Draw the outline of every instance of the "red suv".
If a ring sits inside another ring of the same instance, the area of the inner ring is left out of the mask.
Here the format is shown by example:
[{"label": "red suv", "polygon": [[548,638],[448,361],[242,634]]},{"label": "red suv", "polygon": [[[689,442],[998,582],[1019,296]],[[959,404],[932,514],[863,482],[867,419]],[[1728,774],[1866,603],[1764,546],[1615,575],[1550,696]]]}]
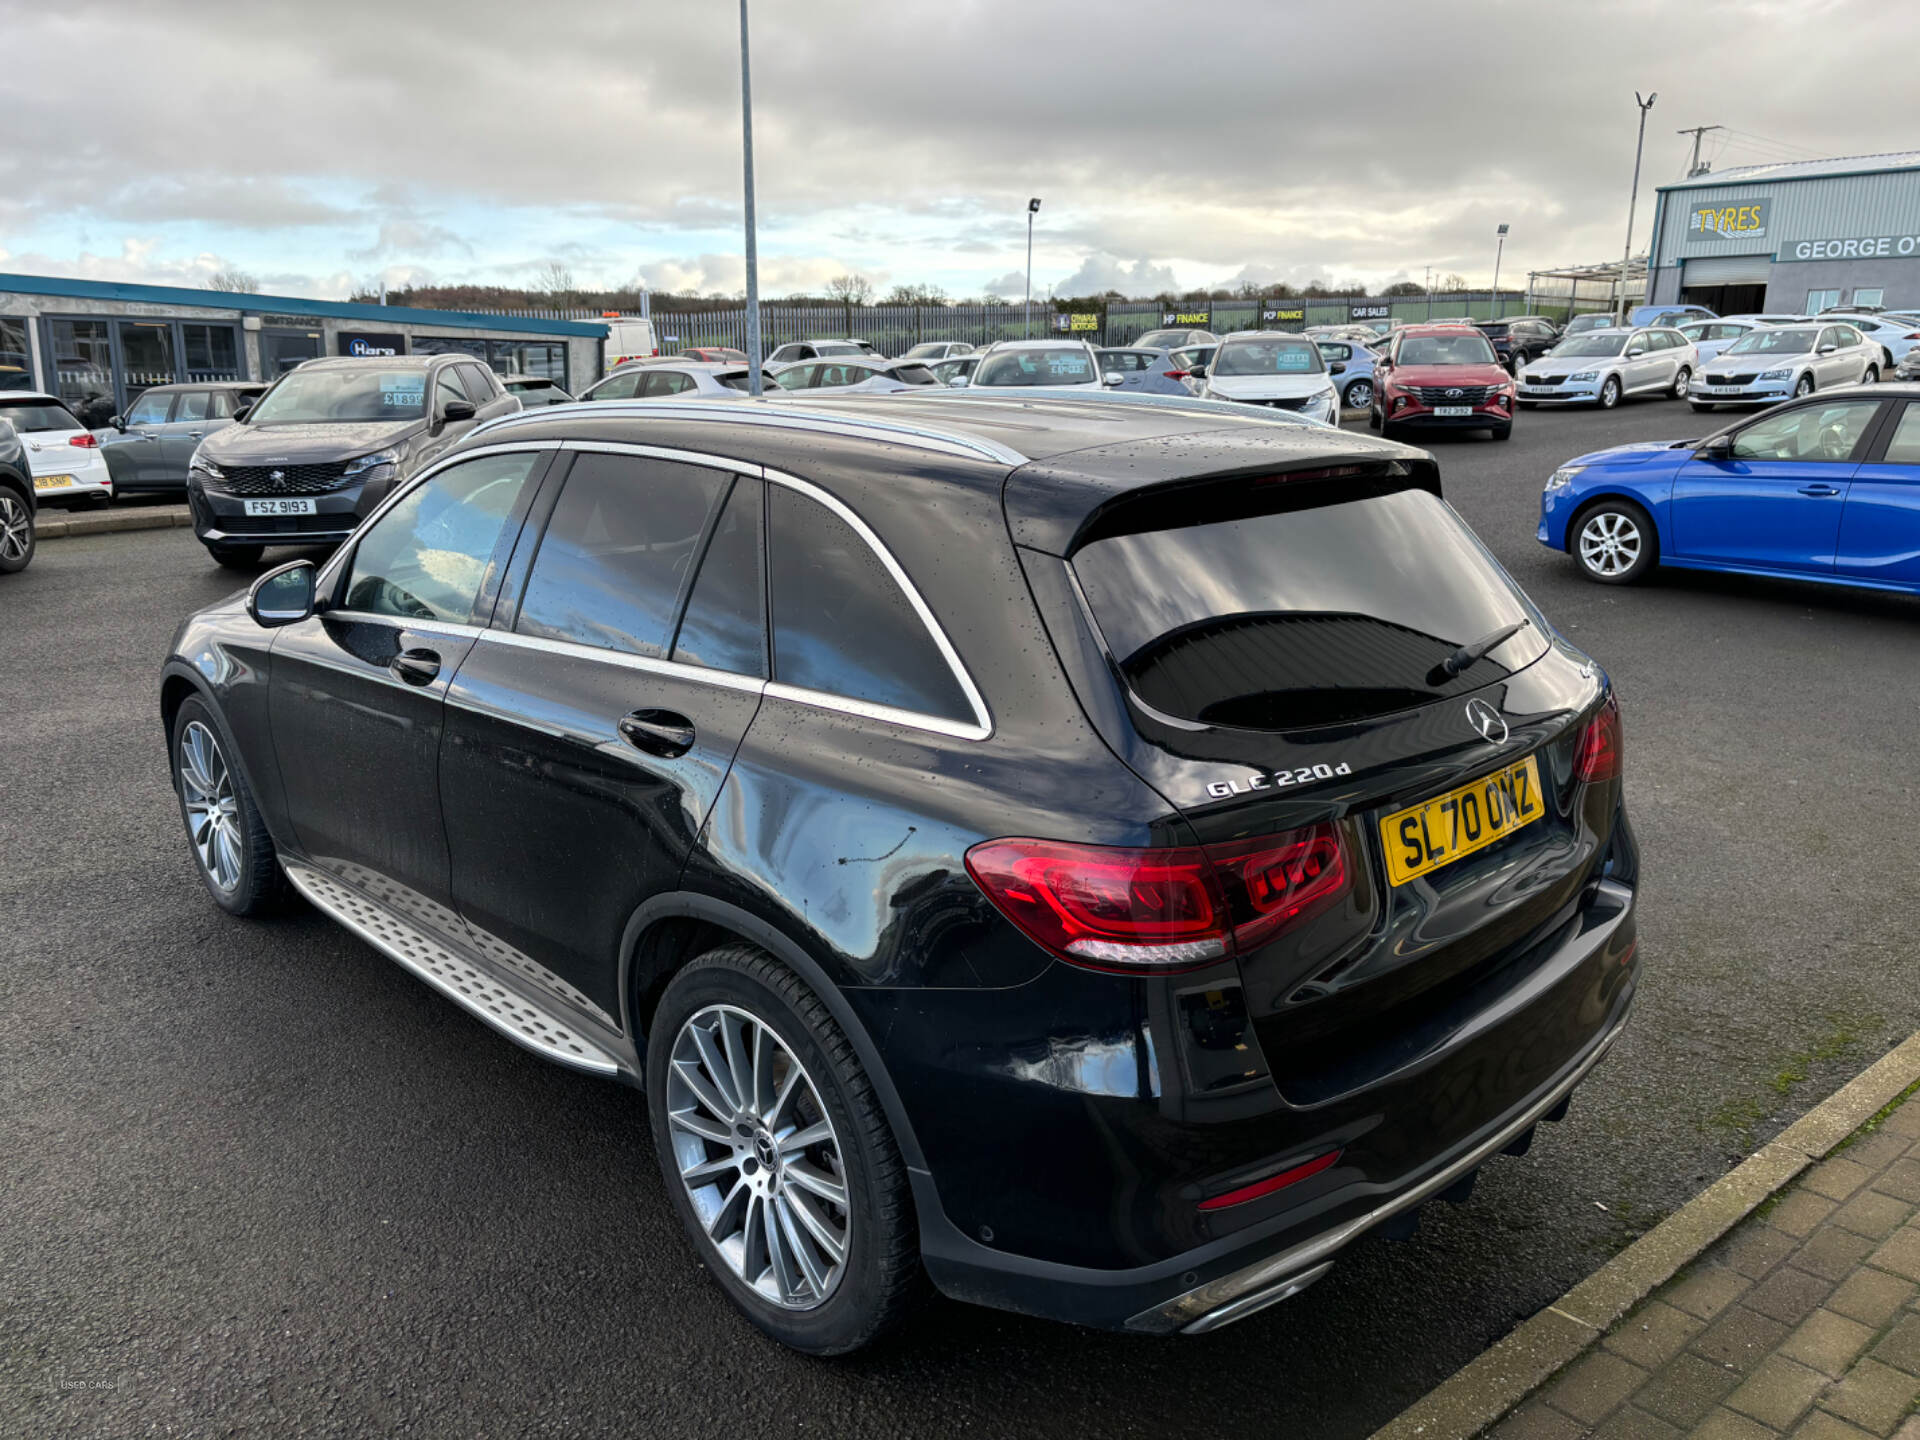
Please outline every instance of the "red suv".
[{"label": "red suv", "polygon": [[1502,366],[1485,334],[1464,324],[1409,325],[1395,332],[1388,356],[1377,366],[1375,394],[1368,423],[1389,438],[1400,438],[1410,429],[1489,429],[1496,441],[1510,438],[1515,400],[1515,382]]}]

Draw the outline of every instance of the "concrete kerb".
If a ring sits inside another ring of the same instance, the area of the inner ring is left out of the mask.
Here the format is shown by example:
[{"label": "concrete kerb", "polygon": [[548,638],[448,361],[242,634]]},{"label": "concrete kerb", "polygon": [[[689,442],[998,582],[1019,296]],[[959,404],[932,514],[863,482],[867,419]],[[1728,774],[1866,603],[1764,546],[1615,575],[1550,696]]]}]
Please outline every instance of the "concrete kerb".
[{"label": "concrete kerb", "polygon": [[1755,1208],[1827,1154],[1920,1079],[1920,1032],[1916,1032],[1742,1163],[1545,1309],[1540,1311],[1378,1431],[1371,1440],[1470,1440],[1486,1431],[1599,1340],[1618,1319],[1753,1212]]},{"label": "concrete kerb", "polygon": [[60,518],[47,518],[44,512],[36,521],[37,541],[90,534],[170,528],[191,527],[191,514],[184,505],[145,509],[112,511],[67,516]]}]

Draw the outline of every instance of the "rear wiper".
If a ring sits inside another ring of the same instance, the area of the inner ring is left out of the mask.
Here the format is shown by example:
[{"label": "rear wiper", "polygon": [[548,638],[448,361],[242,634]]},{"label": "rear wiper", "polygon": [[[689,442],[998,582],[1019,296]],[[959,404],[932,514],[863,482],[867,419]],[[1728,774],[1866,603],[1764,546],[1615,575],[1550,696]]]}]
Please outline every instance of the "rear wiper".
[{"label": "rear wiper", "polygon": [[1429,685],[1439,685],[1458,676],[1530,623],[1530,619],[1522,618],[1455,650],[1428,674],[1427,681]]}]

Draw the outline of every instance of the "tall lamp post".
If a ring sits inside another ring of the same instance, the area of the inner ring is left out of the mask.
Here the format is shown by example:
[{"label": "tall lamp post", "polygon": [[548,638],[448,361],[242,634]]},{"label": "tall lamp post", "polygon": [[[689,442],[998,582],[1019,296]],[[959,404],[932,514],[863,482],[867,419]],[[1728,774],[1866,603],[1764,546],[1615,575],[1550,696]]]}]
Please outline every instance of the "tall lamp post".
[{"label": "tall lamp post", "polygon": [[1630,260],[1632,235],[1647,112],[1651,109],[1657,97],[1657,92],[1652,92],[1643,100],[1636,90],[1635,98],[1640,110],[1639,129],[1630,202],[1626,240],[1619,280],[1614,320],[1616,325],[1622,323],[1625,314],[1627,279]]},{"label": "tall lamp post", "polygon": [[1041,206],[1041,198],[1030,198],[1027,209],[1028,219],[1025,321],[1026,338],[1031,338],[1031,289],[1032,245],[1034,218]]},{"label": "tall lamp post", "polygon": [[748,0],[740,0],[740,37],[743,116],[744,200],[746,302],[746,346],[749,361],[748,394],[756,398],[763,393],[762,346],[757,280],[757,249],[753,161],[749,41]]},{"label": "tall lamp post", "polygon": [[1497,238],[1496,261],[1493,280],[1493,291],[1492,295],[1494,314],[1492,318],[1499,319],[1503,312],[1498,285],[1501,261],[1505,239],[1509,231],[1509,224],[1503,223],[1497,226]]}]

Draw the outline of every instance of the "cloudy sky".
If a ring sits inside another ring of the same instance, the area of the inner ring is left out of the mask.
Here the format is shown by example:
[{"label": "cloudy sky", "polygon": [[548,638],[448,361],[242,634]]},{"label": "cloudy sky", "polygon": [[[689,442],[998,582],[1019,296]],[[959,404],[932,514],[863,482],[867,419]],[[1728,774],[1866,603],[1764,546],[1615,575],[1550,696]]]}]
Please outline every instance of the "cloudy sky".
[{"label": "cloudy sky", "polygon": [[[1707,141],[1715,167],[1920,147],[1899,58],[1920,54],[1920,7],[1879,0],[1689,0],[1689,4],[1352,0],[754,0],[755,119],[762,293],[821,287],[835,273],[940,285],[953,297],[1021,292],[1027,197],[1044,196],[1032,261],[1037,292],[1358,278],[1376,285],[1437,270],[1490,279],[1495,223],[1513,225],[1502,274],[1619,256],[1633,159],[1636,91],[1654,90],[1635,247],[1645,245],[1651,187],[1684,176],[1693,124],[1731,126]],[[733,291],[741,287],[738,12],[730,0],[478,0],[286,5],[224,0],[0,0],[11,59],[0,71],[12,142],[0,149],[0,270],[193,285],[233,264],[279,293],[339,298],[367,280],[526,284],[557,259],[582,283]]]}]

